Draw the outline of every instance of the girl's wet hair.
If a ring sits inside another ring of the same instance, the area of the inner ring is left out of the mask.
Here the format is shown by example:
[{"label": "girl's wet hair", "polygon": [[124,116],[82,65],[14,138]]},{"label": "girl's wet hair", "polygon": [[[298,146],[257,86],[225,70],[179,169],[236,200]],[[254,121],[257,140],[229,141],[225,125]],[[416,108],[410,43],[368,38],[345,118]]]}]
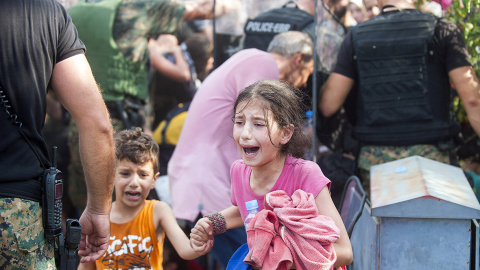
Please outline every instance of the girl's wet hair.
[{"label": "girl's wet hair", "polygon": [[[311,143],[307,136],[302,131],[304,120],[304,116],[306,108],[302,101],[303,95],[297,88],[289,84],[274,80],[265,80],[258,81],[247,87],[240,93],[235,102],[233,112],[235,116],[239,103],[246,101],[246,105],[241,110],[248,106],[252,100],[256,100],[261,103],[264,111],[265,117],[268,120],[266,116],[268,110],[272,113],[274,121],[282,128],[293,125],[294,129],[293,135],[288,143],[281,146],[281,152],[287,154],[292,154],[292,156],[299,158],[303,158],[307,147],[311,147]],[[267,124],[268,132],[270,137],[269,122]]]},{"label": "girl's wet hair", "polygon": [[153,166],[154,174],[159,172],[159,147],[158,145],[151,136],[144,133],[141,128],[134,128],[136,129],[123,130],[117,133],[114,138],[116,158],[117,162],[126,159],[136,164],[142,165],[151,162]]}]

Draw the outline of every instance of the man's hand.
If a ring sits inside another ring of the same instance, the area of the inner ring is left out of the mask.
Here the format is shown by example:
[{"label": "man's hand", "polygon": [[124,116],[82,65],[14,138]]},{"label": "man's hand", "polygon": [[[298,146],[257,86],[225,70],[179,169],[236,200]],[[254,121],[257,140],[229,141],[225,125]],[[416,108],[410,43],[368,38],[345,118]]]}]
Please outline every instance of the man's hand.
[{"label": "man's hand", "polygon": [[110,225],[109,214],[92,213],[92,210],[87,208],[83,213],[80,218],[79,222],[81,226],[81,240],[79,244],[79,248],[78,255],[82,256],[81,261],[83,263],[92,262],[102,257],[105,253],[107,249],[109,241],[110,235]]}]

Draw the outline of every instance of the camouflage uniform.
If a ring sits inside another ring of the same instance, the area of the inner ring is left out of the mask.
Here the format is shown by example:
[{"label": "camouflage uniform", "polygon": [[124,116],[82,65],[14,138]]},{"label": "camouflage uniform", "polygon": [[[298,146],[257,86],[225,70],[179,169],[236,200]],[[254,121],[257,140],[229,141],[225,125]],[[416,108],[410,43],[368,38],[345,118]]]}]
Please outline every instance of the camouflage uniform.
[{"label": "camouflage uniform", "polygon": [[[147,48],[149,35],[163,33],[171,33],[175,31],[182,21],[185,13],[185,8],[183,3],[175,2],[168,0],[162,1],[140,0],[124,0],[118,8],[114,23],[113,32],[113,36],[119,49],[123,54],[125,58],[135,61],[140,61],[146,64],[148,60],[148,50]],[[74,206],[78,211],[80,215],[85,208],[87,196],[83,170],[80,159],[78,141],[78,132],[76,126],[72,123],[69,128],[68,142],[71,158],[68,173],[68,184],[69,188],[68,192]],[[112,117],[112,124],[115,131],[123,130],[125,127],[121,120]]]},{"label": "camouflage uniform", "polygon": [[185,11],[183,4],[175,3],[171,1],[164,1],[168,3],[159,4],[159,1],[152,1],[146,0],[142,1],[134,0],[124,0],[118,9],[114,24],[113,36],[118,47],[125,57],[134,61],[143,61],[147,62],[148,58],[148,35],[168,33],[173,33],[179,26],[182,21]]},{"label": "camouflage uniform", "polygon": [[1,234],[0,241],[0,269],[55,269],[54,250],[54,243],[53,239],[45,239],[43,230],[42,211],[40,203],[28,200],[16,198],[0,198],[0,230]]},{"label": "camouflage uniform", "polygon": [[450,164],[450,156],[448,151],[440,151],[435,145],[420,144],[422,145],[402,146],[363,146],[361,148],[358,160],[358,170],[362,181],[362,185],[369,198],[370,190],[370,167],[379,164],[417,155],[444,163]]}]

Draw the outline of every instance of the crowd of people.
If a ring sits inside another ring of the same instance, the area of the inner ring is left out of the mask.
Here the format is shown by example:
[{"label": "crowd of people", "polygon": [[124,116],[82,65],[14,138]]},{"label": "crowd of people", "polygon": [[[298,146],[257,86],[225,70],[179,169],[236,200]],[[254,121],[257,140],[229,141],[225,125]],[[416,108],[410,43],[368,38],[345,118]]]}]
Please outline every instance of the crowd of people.
[{"label": "crowd of people", "polygon": [[[456,152],[461,142],[461,129],[451,105],[455,95],[460,99],[474,133],[480,135],[480,84],[471,63],[462,34],[456,25],[442,17],[443,1],[428,1],[418,9],[412,0],[323,0],[316,5],[314,0],[265,1],[241,0],[136,1],[122,0],[59,1],[55,0],[5,0],[0,3],[0,123],[2,127],[0,147],[0,166],[4,172],[0,177],[0,269],[51,269],[58,265],[55,239],[47,229],[44,178],[57,165],[61,172],[55,187],[63,185],[63,217],[78,219],[81,226],[78,269],[232,269],[230,258],[239,250],[247,248],[244,269],[276,264],[274,268],[342,269],[353,261],[353,252],[347,232],[337,209],[346,178],[357,174],[369,194],[370,166],[417,155],[457,166],[463,165]],[[290,228],[280,206],[272,206],[267,198],[271,194],[287,201],[309,203],[314,217],[302,219],[332,233],[327,241],[305,237],[300,228]],[[269,226],[270,246],[287,251],[283,256],[266,249],[263,262],[251,255],[260,248],[254,229],[258,226]],[[245,202],[256,200],[259,207],[255,224],[244,224],[247,213]],[[307,110],[316,112],[316,139],[305,128]],[[326,256],[310,259],[294,242],[299,241]],[[472,175],[480,175],[478,155],[467,162]],[[312,161],[305,157],[314,140],[319,143],[314,151]],[[278,238],[286,229],[289,239]]]}]

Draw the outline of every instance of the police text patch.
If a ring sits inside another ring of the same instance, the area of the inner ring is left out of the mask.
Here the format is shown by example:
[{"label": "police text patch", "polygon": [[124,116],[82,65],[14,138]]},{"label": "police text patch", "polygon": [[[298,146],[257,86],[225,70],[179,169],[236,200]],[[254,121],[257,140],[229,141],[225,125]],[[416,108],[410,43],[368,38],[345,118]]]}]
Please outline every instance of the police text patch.
[{"label": "police text patch", "polygon": [[285,32],[290,30],[291,26],[291,24],[286,23],[266,22],[248,21],[247,26],[246,24],[245,30],[250,32],[265,33],[280,33]]}]

